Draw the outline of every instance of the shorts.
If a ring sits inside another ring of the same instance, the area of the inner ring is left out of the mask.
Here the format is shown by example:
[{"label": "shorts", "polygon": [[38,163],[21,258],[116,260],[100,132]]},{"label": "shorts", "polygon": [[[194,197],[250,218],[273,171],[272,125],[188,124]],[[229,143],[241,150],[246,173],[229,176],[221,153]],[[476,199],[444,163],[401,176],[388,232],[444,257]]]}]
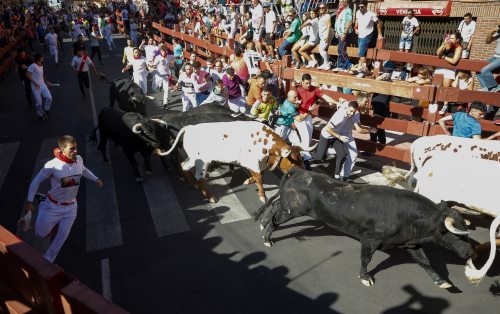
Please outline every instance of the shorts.
[{"label": "shorts", "polygon": [[255,30],[253,34],[253,40],[255,41],[259,41],[261,37],[260,31]]},{"label": "shorts", "polygon": [[246,40],[248,41],[252,41],[253,39],[253,34],[255,33],[251,32],[247,32],[246,36],[245,37]]},{"label": "shorts", "polygon": [[358,57],[366,57],[368,46],[370,44],[373,37],[373,36],[374,35],[370,34],[363,38],[358,38]]},{"label": "shorts", "polygon": [[270,33],[266,33],[265,37],[264,41],[265,39],[265,44],[267,45],[274,46],[275,44],[275,42],[273,38],[273,34]]},{"label": "shorts", "polygon": [[434,71],[434,75],[439,74],[443,74],[444,78],[447,79],[454,80],[456,75],[456,71],[454,70],[442,68],[438,68]]},{"label": "shorts", "polygon": [[406,49],[404,50],[410,50],[412,45],[413,37],[414,36],[403,36],[403,34],[400,38],[399,47],[400,50]]}]

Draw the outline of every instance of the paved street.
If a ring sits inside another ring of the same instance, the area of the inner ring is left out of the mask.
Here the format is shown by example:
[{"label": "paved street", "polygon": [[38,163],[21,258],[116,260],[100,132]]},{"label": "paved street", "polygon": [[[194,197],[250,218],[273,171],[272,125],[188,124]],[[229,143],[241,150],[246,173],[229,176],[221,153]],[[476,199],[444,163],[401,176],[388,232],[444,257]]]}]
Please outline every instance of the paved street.
[{"label": "paved street", "polygon": [[[91,288],[132,313],[442,313],[498,313],[500,306],[500,258],[496,260],[485,279],[477,287],[468,283],[464,275],[464,262],[452,252],[436,246],[425,247],[436,271],[456,287],[448,290],[439,289],[422,269],[402,250],[377,252],[369,266],[370,274],[375,277],[376,285],[370,288],[363,286],[357,277],[360,265],[360,246],[358,241],[329,228],[310,218],[292,220],[274,233],[275,247],[265,248],[257,223],[250,218],[260,205],[255,185],[242,186],[247,174],[238,168],[233,176],[225,166],[211,173],[208,186],[221,200],[215,204],[208,204],[197,190],[189,187],[172,173],[163,170],[157,157],[153,157],[153,174],[146,175],[143,183],[136,183],[132,169],[119,147],[109,144],[111,165],[105,165],[96,150],[96,144],[87,140],[96,124],[96,114],[109,104],[107,84],[91,75],[92,96],[81,100],[76,77],[70,67],[71,44],[67,41],[63,58],[58,67],[45,51],[45,75],[48,80],[62,85],[50,88],[54,100],[50,120],[39,121],[24,97],[22,85],[13,71],[0,82],[0,223],[15,233],[30,181],[47,160],[51,158],[59,136],[69,133],[77,138],[79,152],[86,164],[106,185],[101,191],[91,182],[84,183],[80,190],[78,201],[78,217],[67,241],[55,262]],[[379,172],[382,162],[377,158],[360,156],[362,160],[355,169],[356,181],[383,184],[384,180]],[[97,66],[110,79],[126,76],[120,72],[124,38],[115,38],[119,48],[111,52],[103,49],[103,66]],[[486,241],[489,219],[471,217],[473,224],[478,225],[471,237],[480,242]],[[276,193],[280,174],[276,172],[264,175],[265,188],[268,198]],[[159,114],[162,95],[154,94],[158,99],[147,99],[148,115]],[[18,231],[18,235],[42,250],[45,242],[33,239],[32,234]],[[171,108],[180,108],[179,94],[175,93],[170,103]],[[327,165],[318,165],[313,170],[331,172]],[[136,157],[142,166],[141,156]]]}]

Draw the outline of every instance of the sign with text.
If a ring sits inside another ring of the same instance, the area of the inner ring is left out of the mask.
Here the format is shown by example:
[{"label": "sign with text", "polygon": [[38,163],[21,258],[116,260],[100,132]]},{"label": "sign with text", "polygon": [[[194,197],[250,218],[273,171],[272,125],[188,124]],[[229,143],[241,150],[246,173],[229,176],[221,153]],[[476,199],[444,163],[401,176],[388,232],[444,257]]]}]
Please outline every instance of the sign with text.
[{"label": "sign with text", "polygon": [[421,16],[446,17],[450,15],[451,9],[451,1],[446,0],[444,1],[385,1],[379,4],[377,10],[377,14],[380,16],[407,16],[407,9],[413,9],[415,17]]}]

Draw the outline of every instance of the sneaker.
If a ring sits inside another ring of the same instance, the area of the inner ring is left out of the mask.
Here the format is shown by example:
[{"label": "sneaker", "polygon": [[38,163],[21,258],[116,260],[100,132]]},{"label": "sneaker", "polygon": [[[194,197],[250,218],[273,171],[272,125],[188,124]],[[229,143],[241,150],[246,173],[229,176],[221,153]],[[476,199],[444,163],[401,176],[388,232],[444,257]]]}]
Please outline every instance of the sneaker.
[{"label": "sneaker", "polygon": [[440,115],[445,115],[447,111],[448,107],[447,105],[444,105],[439,112]]},{"label": "sneaker", "polygon": [[312,68],[317,66],[318,64],[319,63],[315,60],[312,60],[307,64],[306,68]]},{"label": "sneaker", "polygon": [[483,88],[479,88],[478,91],[487,92],[489,91],[489,89],[485,87],[481,87]]},{"label": "sneaker", "polygon": [[298,64],[295,64],[294,68],[295,66],[295,69],[301,69],[299,68],[303,65],[300,63],[296,63]]},{"label": "sneaker", "polygon": [[322,65],[318,67],[317,68],[317,69],[322,70],[330,70],[330,66],[326,64],[325,64],[323,65]]},{"label": "sneaker", "polygon": [[365,74],[363,73],[359,73],[355,76],[358,78],[364,78],[365,76]]},{"label": "sneaker", "polygon": [[334,72],[338,72],[342,70],[341,68],[337,67],[332,70]]},{"label": "sneaker", "polygon": [[499,92],[500,90],[500,85],[497,85],[497,86],[491,89],[490,92]]}]

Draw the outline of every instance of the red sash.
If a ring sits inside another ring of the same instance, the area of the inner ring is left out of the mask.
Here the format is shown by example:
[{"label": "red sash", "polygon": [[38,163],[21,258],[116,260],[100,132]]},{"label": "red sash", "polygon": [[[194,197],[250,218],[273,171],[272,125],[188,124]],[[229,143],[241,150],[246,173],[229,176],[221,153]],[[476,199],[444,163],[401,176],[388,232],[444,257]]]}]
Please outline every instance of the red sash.
[{"label": "red sash", "polygon": [[87,59],[87,55],[85,54],[84,54],[81,64],[80,64],[78,72],[82,72],[82,71]]}]

